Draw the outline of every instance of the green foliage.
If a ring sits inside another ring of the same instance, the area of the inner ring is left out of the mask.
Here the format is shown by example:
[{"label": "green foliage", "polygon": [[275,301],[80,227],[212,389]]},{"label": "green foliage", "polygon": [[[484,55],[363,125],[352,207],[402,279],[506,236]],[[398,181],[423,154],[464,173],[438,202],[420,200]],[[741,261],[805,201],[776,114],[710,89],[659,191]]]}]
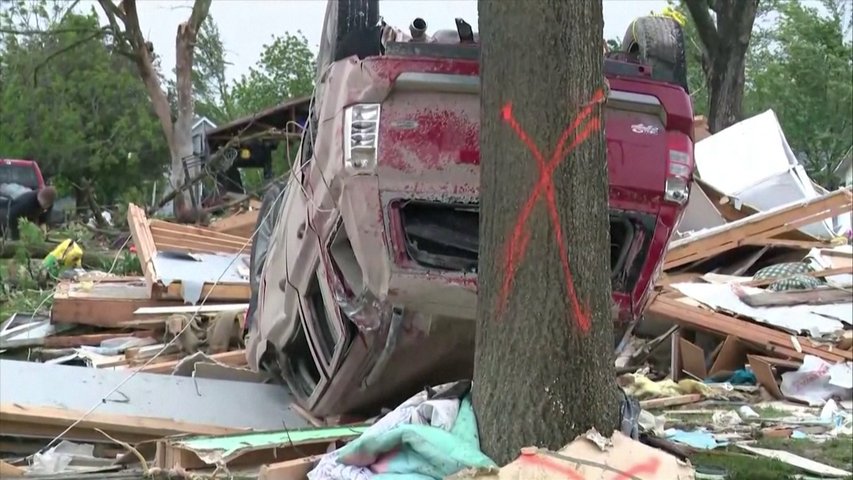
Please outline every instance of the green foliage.
[{"label": "green foliage", "polygon": [[120,276],[133,276],[142,275],[142,268],[138,256],[126,249],[118,254],[114,261],[110,262],[105,262],[101,266],[101,270]]},{"label": "green foliage", "polygon": [[272,43],[264,45],[261,57],[255,67],[251,67],[249,73],[235,82],[232,91],[232,97],[236,110],[235,114],[249,114],[275,105],[289,98],[307,95],[312,92],[315,70],[314,57],[303,34],[298,31],[296,35],[285,32],[282,36],[273,36]]},{"label": "green foliage", "polygon": [[46,175],[52,176],[64,194],[82,185],[84,179],[92,179],[100,203],[111,202],[127,189],[157,175],[168,162],[168,151],[146,93],[130,60],[113,51],[105,40],[94,11],[84,14],[64,11],[66,2],[41,0],[5,4],[0,13],[0,23],[14,31],[42,31],[42,34],[19,34],[7,32],[0,35],[0,123],[0,156],[12,158],[31,158],[37,160]]},{"label": "green foliage", "polygon": [[[836,187],[840,179],[833,173],[837,165],[853,152],[853,43],[851,39],[851,10],[846,0],[822,0],[818,2],[802,2],[795,0],[762,0],[746,59],[746,85],[743,109],[747,117],[771,109],[776,113],[790,146],[815,182],[830,188]],[[670,0],[672,6],[687,16],[685,31],[688,67],[688,80],[695,113],[705,115],[708,111],[708,99],[701,46],[695,27],[683,2]]]},{"label": "green foliage", "polygon": [[812,5],[792,0],[778,2],[778,20],[773,29],[764,32],[764,37],[753,48],[745,110],[752,114],[771,108],[777,115],[792,148],[815,181],[831,188],[839,184],[833,173],[838,164],[853,152],[853,48],[847,28],[842,2],[824,1],[822,11]]}]

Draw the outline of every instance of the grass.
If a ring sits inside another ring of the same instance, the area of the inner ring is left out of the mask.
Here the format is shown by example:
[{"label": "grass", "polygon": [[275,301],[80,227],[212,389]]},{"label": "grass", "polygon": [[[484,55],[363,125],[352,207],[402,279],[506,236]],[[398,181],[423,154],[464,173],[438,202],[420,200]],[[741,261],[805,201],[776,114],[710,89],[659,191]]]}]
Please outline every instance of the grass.
[{"label": "grass", "polygon": [[6,292],[0,296],[0,324],[15,312],[33,312],[44,300],[44,304],[40,307],[42,311],[48,311],[52,304],[52,299],[44,299],[52,292],[49,290],[25,289],[27,290],[14,290]]},{"label": "grass", "polygon": [[[691,460],[694,465],[718,467],[728,470],[727,480],[788,480],[807,473],[778,461],[759,457],[751,457],[735,446],[723,449],[695,454]],[[816,443],[806,439],[781,439],[771,438],[759,440],[754,446],[764,448],[783,450],[819,462],[849,471],[853,470],[853,437],[840,437],[823,443]],[[853,479],[852,475],[848,480]]]},{"label": "grass", "polygon": [[758,413],[760,418],[765,419],[781,418],[788,417],[793,415],[792,413],[782,409],[775,408],[771,406],[767,406],[765,407],[753,407],[753,410]]}]

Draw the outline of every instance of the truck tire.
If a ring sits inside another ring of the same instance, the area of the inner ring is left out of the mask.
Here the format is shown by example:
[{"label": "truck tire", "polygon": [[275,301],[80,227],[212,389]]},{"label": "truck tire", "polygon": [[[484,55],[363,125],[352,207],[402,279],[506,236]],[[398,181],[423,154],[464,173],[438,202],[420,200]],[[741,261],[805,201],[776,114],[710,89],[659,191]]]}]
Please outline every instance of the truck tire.
[{"label": "truck tire", "polygon": [[683,30],[677,21],[667,17],[653,16],[646,16],[635,19],[628,28],[623,39],[622,48],[633,60],[652,66],[652,78],[681,86],[688,92],[686,61]]}]

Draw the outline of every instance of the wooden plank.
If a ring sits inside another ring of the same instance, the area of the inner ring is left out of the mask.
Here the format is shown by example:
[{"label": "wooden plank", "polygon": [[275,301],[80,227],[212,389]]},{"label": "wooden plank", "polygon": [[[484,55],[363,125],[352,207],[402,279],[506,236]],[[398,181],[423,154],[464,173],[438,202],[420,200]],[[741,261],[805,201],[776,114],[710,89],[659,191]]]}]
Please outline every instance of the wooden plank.
[{"label": "wooden plank", "polygon": [[747,305],[754,307],[773,307],[803,305],[821,305],[845,303],[849,303],[853,302],[853,294],[847,291],[833,288],[821,288],[813,290],[797,291],[763,292],[751,294],[747,294],[743,289],[736,289],[735,291],[739,299]]},{"label": "wooden plank", "polygon": [[[12,465],[0,459],[0,479],[11,478],[23,477],[25,473],[24,469]],[[280,477],[283,478],[288,478],[286,477]]]},{"label": "wooden plank", "polygon": [[197,306],[180,306],[158,307],[146,307],[137,309],[134,313],[136,315],[164,315],[186,313],[214,313],[232,311],[243,311],[247,309],[249,305],[248,303],[238,303],[236,304],[216,304]]},{"label": "wooden plank", "polygon": [[129,204],[127,216],[128,223],[139,260],[149,291],[149,298],[154,286],[158,281],[153,261],[153,259],[156,254],[156,249],[151,232],[148,226],[144,211],[134,204]]},{"label": "wooden plank", "polygon": [[162,234],[152,230],[152,234],[159,251],[177,251],[191,253],[229,253],[233,254],[246,252],[248,254],[251,250],[250,244],[244,241],[237,245],[212,245],[204,240],[180,234]]},{"label": "wooden plank", "polygon": [[[231,366],[239,367],[247,365],[246,350],[235,350],[237,351],[226,352],[209,355],[210,358],[220,363]],[[136,369],[140,372],[168,374],[171,373],[181,360],[153,363],[147,366]]]},{"label": "wooden plank", "polygon": [[103,341],[115,338],[133,337],[138,338],[155,338],[159,334],[151,329],[146,331],[140,331],[120,333],[93,334],[68,336],[56,335],[44,338],[44,347],[49,348],[74,348],[82,346],[99,346]]},{"label": "wooden plank", "polygon": [[185,236],[189,238],[201,239],[207,242],[210,247],[215,248],[218,246],[222,247],[233,246],[241,246],[246,243],[247,238],[219,232],[208,228],[176,224],[153,219],[150,223],[150,227],[155,234],[155,239],[157,234],[170,236]]},{"label": "wooden plank", "polygon": [[[56,425],[46,425],[38,423],[3,420],[0,424],[0,435],[11,438],[44,439],[53,439],[65,430],[66,426]],[[92,429],[76,427],[64,434],[63,439],[80,443],[100,443],[113,444],[112,440],[107,439],[104,435]],[[100,429],[118,440],[132,444],[136,444],[158,438],[154,436],[112,431],[104,428]]]},{"label": "wooden plank", "polygon": [[760,213],[705,232],[701,232],[689,237],[673,242],[668,250],[664,268],[669,269],[709,257],[734,248],[742,244],[746,239],[753,240],[772,237],[850,211],[852,206],[850,189],[847,188],[810,200],[789,205],[782,208]]},{"label": "wooden plank", "polygon": [[[247,452],[227,462],[228,468],[250,467],[268,464],[275,464],[290,460],[302,458],[306,455],[317,456],[326,452],[328,445],[325,443],[294,446],[282,445]],[[158,442],[156,461],[157,466],[165,470],[179,469],[192,470],[211,468],[210,464],[205,463],[195,452],[169,445],[165,442]],[[305,479],[301,476],[300,480]]]},{"label": "wooden plank", "polygon": [[823,248],[829,245],[827,242],[816,241],[779,239],[773,238],[763,238],[759,239],[748,239],[744,240],[743,245],[770,246],[777,247],[800,248],[800,249],[809,250],[813,248]]},{"label": "wooden plank", "polygon": [[702,400],[702,394],[687,394],[678,396],[646,400],[640,401],[640,407],[647,410],[654,409],[665,408],[667,407],[685,405],[698,402]]},{"label": "wooden plank", "polygon": [[89,290],[84,290],[78,282],[60,282],[55,289],[53,305],[51,309],[51,322],[57,324],[69,324],[88,325],[106,328],[125,328],[129,326],[122,323],[134,320],[133,313],[138,307],[183,305],[183,301],[150,299],[151,292],[144,278],[131,278],[119,282],[101,281],[92,284]]},{"label": "wooden plank", "polygon": [[322,456],[311,456],[262,466],[260,470],[258,480],[303,480],[314,467]]},{"label": "wooden plank", "polygon": [[[201,425],[172,420],[99,413],[94,411],[78,424],[78,428],[91,430],[98,429],[110,431],[135,434],[152,438],[181,434],[222,435],[233,433],[239,433],[246,430],[209,425]],[[84,416],[84,412],[58,408],[46,407],[25,406],[16,404],[0,404],[0,435],[4,435],[5,422],[18,422],[27,424],[59,426],[65,428],[69,426]]]},{"label": "wooden plank", "polygon": [[748,355],[747,357],[749,365],[755,375],[759,385],[763,386],[767,392],[777,399],[784,399],[784,395],[782,393],[773,373],[772,365],[764,359],[767,358],[753,355]]},{"label": "wooden plank", "polygon": [[[219,283],[215,285],[207,283],[202,287],[201,299],[207,298],[210,301],[223,302],[248,301],[251,295],[251,286],[247,283]],[[183,300],[182,286],[180,281],[174,281],[167,287],[160,285],[156,286],[154,292],[155,297],[162,300]]]},{"label": "wooden plank", "polygon": [[722,336],[732,335],[745,341],[757,344],[768,350],[790,358],[802,360],[805,354],[815,355],[831,363],[847,360],[853,360],[853,352],[837,350],[831,352],[821,348],[817,348],[812,345],[810,340],[804,337],[795,337],[801,345],[800,351],[793,347],[790,339],[792,335],[755,323],[749,322],[713,311],[706,310],[679,302],[659,295],[649,306],[648,313],[659,315],[681,326],[695,330],[707,331]]},{"label": "wooden plank", "polygon": [[259,210],[252,210],[225,217],[212,224],[210,228],[216,231],[242,237],[250,238],[253,235],[259,214]]}]

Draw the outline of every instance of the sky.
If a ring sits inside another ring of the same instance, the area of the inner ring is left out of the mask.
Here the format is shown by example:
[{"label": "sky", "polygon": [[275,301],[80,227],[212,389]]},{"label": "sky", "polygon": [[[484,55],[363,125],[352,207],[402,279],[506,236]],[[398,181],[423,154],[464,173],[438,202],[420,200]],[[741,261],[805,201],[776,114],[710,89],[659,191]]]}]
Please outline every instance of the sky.
[{"label": "sky", "polygon": [[[213,0],[210,15],[217,23],[230,65],[227,72],[229,79],[239,78],[258,60],[264,44],[270,43],[272,36],[300,30],[305,36],[315,53],[319,43],[326,4],[326,0]],[[454,18],[460,17],[472,24],[477,20],[477,0],[381,0],[380,13],[387,23],[405,29],[418,15],[427,21],[429,31],[446,28],[455,29]],[[137,0],[142,31],[154,45],[156,51],[161,56],[165,70],[170,71],[175,61],[175,36],[177,25],[188,18],[191,11],[192,0]],[[604,0],[604,38],[621,38],[631,20],[652,11],[659,12],[668,4],[665,0]],[[524,0],[515,0],[522,6]]]}]

